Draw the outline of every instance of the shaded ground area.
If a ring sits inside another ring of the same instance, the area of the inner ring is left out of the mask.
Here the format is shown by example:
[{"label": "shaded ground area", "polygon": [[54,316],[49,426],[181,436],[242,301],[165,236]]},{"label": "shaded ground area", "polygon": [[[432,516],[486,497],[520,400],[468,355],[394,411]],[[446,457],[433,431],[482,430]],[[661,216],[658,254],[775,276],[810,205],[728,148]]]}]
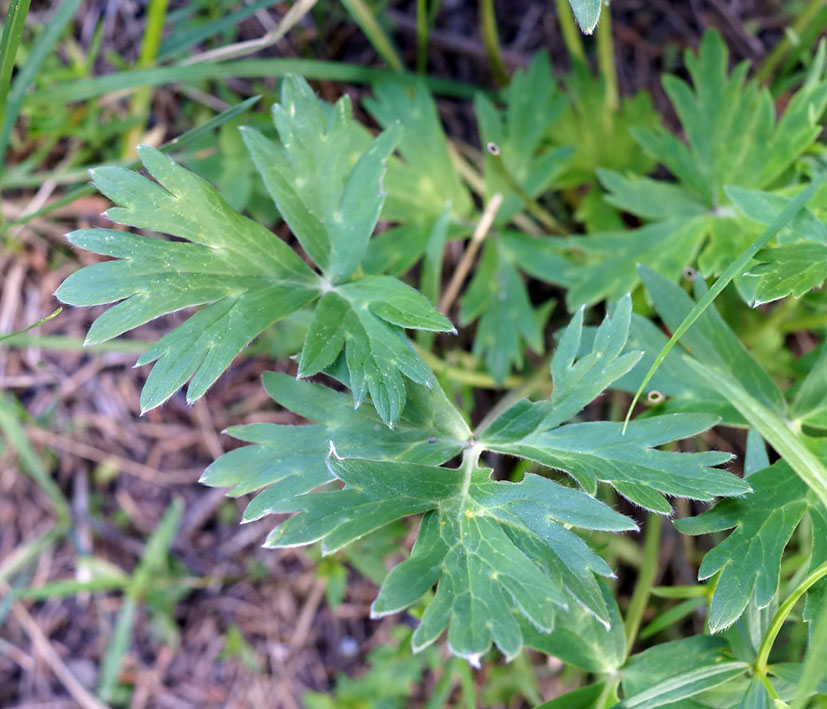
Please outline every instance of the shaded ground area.
[{"label": "shaded ground area", "polygon": [[[138,395],[148,368],[132,369],[137,352],[85,351],[66,341],[70,348],[22,347],[0,349],[0,387],[17,397],[26,411],[20,415],[29,439],[72,508],[72,531],[40,556],[15,583],[36,587],[48,581],[74,577],[81,562],[93,555],[129,573],[144,555],[147,540],[173,499],[183,499],[185,512],[171,548],[171,559],[139,610],[120,680],[136,688],[125,704],[132,707],[297,707],[305,690],[329,691],[336,673],[363,673],[367,652],[392,641],[391,629],[400,618],[369,621],[368,609],[376,587],[351,569],[343,602],[333,611],[325,601],[325,579],[317,574],[315,561],[304,550],[267,551],[260,548],[270,521],[237,526],[245,500],[233,501],[196,483],[204,467],[234,443],[219,431],[233,424],[264,421],[299,422],[271,402],[259,385],[259,375],[270,368],[293,373],[292,361],[274,361],[264,344],[240,358],[203,400],[190,408],[179,393],[162,408],[139,417]],[[109,591],[18,603],[0,602],[0,706],[74,707],[61,667],[81,684],[93,690],[123,595]],[[695,46],[705,27],[716,26],[725,36],[735,59],[759,59],[783,34],[782,3],[753,0],[670,2],[663,0],[615,0],[612,7],[621,92],[649,88],[664,109],[658,73],[677,67],[680,48]],[[15,233],[0,252],[0,332],[13,331],[39,319],[57,306],[51,294],[67,274],[93,257],[68,250],[63,233],[99,223],[106,201],[90,196]],[[41,488],[22,472],[19,459],[8,448],[0,456],[0,565],[47,529],[53,518],[52,506]],[[474,3],[446,0],[438,17],[428,68],[433,74],[491,86]],[[379,66],[375,52],[337,4],[323,3],[297,30],[265,54],[271,56],[309,56]],[[536,49],[546,49],[561,70],[568,63],[551,2],[498,2],[498,17],[506,62],[512,66],[526,64]],[[143,33],[142,10],[136,2],[87,2],[75,24],[76,42],[87,47],[102,14],[104,47],[133,62]],[[415,65],[415,2],[390,3],[385,15],[409,66]],[[153,125],[162,125],[166,140],[186,128],[175,92],[164,87],[155,93]],[[96,312],[92,309],[65,311],[35,333],[82,339]],[[566,680],[555,661],[531,655],[545,700],[562,691]],[[270,29],[287,8],[279,5],[242,23],[232,41],[256,37]],[[447,129],[463,140],[473,142],[468,102],[445,105]],[[3,209],[11,219],[35,201],[55,198],[61,188],[6,194]],[[692,570],[675,548],[673,535],[662,552],[673,578],[691,584]],[[413,707],[432,692],[441,672],[440,663],[415,683]],[[140,340],[155,340],[170,329],[171,319],[163,319],[130,334]],[[227,81],[227,87],[241,96],[254,92],[249,82]],[[32,8],[31,22],[44,21],[50,2]],[[321,94],[334,98],[343,87],[319,82]],[[55,162],[68,146],[56,146]],[[475,676],[482,685],[490,668]],[[101,58],[98,72],[112,67]]]}]

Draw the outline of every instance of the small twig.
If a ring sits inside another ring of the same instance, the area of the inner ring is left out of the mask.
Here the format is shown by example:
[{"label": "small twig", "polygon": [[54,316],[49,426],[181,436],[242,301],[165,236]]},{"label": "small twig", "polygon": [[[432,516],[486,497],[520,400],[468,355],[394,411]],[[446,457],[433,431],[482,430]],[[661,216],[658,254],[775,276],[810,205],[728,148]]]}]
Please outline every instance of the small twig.
[{"label": "small twig", "polygon": [[439,310],[443,313],[447,313],[459,294],[460,289],[470,269],[474,259],[483,241],[487,235],[493,223],[497,211],[502,204],[503,198],[501,194],[497,192],[486,206],[480,220],[449,284],[444,293],[439,305]]},{"label": "small twig", "polygon": [[111,464],[115,466],[121,471],[161,486],[167,486],[196,481],[199,474],[198,470],[189,471],[185,470],[175,471],[161,471],[151,467],[108,452],[87,444],[72,440],[34,426],[26,426],[26,432],[30,439],[54,447],[81,458],[101,464]]},{"label": "small twig", "polygon": [[[35,621],[19,601],[13,607],[12,611],[15,617],[31,640],[35,650],[45,662],[82,709],[107,709],[105,705],[92,695],[74,676],[54,649],[46,636]],[[6,584],[2,584],[2,589],[5,594],[11,590]]]},{"label": "small twig", "polygon": [[312,9],[317,0],[298,0],[284,16],[275,28],[263,36],[259,38],[238,43],[202,53],[179,62],[180,66],[190,65],[207,61],[224,61],[248,55],[277,43]]},{"label": "small twig", "polygon": [[295,651],[304,646],[314,618],[321,602],[324,596],[325,586],[325,582],[322,578],[317,578],[301,610],[292,636],[290,642],[291,649]]}]

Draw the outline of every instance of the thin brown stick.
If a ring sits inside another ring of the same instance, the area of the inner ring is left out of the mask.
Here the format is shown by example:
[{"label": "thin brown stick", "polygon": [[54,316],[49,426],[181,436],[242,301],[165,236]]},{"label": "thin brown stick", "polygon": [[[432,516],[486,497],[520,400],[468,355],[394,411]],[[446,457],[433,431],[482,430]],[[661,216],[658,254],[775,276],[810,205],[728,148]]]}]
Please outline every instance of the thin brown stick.
[{"label": "thin brown stick", "polygon": [[[45,662],[82,709],[107,709],[105,705],[96,698],[76,679],[55,650],[39,626],[20,602],[14,604],[12,611],[16,619],[29,637],[36,652]],[[7,585],[3,584],[3,592],[11,591]]]},{"label": "thin brown stick", "polygon": [[453,304],[470,269],[474,259],[483,241],[489,232],[497,212],[503,201],[502,194],[496,193],[486,206],[481,218],[463,255],[439,303],[439,309],[443,314],[447,313]]},{"label": "thin brown stick", "polygon": [[113,464],[121,471],[135,476],[158,485],[166,486],[195,481],[200,473],[198,469],[191,470],[162,471],[105,451],[81,442],[72,440],[33,426],[26,426],[26,432],[30,439],[59,449],[82,458],[101,464]]}]

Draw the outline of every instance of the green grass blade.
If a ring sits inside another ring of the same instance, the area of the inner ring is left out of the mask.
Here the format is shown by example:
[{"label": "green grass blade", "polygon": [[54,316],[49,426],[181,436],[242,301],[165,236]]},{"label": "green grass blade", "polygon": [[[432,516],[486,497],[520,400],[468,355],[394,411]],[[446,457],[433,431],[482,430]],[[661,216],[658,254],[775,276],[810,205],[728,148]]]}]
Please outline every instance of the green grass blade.
[{"label": "green grass blade", "polygon": [[[168,37],[163,40],[158,56],[158,61],[166,61],[182,54],[192,47],[205,41],[229,28],[234,28],[242,22],[260,11],[269,8],[274,4],[274,0],[257,0],[257,2],[243,6],[239,9],[221,16],[214,20],[196,26],[171,31]],[[172,11],[168,15],[168,21],[172,20]]]},{"label": "green grass blade", "polygon": [[0,342],[7,340],[27,332],[39,326],[57,316],[62,310],[61,306],[50,314],[35,323],[15,332],[4,335],[0,335]]},{"label": "green grass blade", "polygon": [[801,677],[791,709],[803,709],[807,706],[809,697],[816,692],[817,686],[827,673],[827,603],[823,605],[813,627]]},{"label": "green grass blade", "polygon": [[138,608],[136,600],[128,596],[124,599],[111,637],[104,654],[97,694],[99,699],[105,703],[110,703],[116,688],[121,665],[130,645]]},{"label": "green grass blade", "polygon": [[176,82],[185,83],[208,80],[217,81],[232,77],[245,78],[283,77],[287,74],[298,74],[309,80],[328,80],[346,83],[367,84],[390,80],[412,85],[423,80],[434,93],[461,98],[471,98],[478,91],[477,87],[463,82],[432,77],[421,77],[415,74],[361,66],[348,63],[288,58],[269,59],[245,59],[217,63],[203,62],[184,66],[176,65],[133,70],[77,80],[42,89],[27,97],[27,101],[36,104],[66,103],[91,99],[112,92]]},{"label": "green grass blade", "polygon": [[184,507],[180,500],[174,500],[167,509],[157,527],[148,539],[144,554],[134,574],[128,590],[128,595],[135,598],[142,598],[150,588],[154,579],[165,567],[168,555],[181,519]]},{"label": "green grass blade", "polygon": [[[5,114],[0,135],[0,164],[3,163],[11,133],[23,102],[25,93],[33,81],[45,58],[50,54],[62,31],[66,25],[72,18],[83,0],[63,0],[45,26],[43,32],[34,45],[24,65],[16,76],[9,92]],[[3,51],[5,60],[5,45]]]},{"label": "green grass blade", "polygon": [[704,376],[713,388],[723,394],[747,421],[778,453],[819,497],[823,503],[827,506],[827,466],[789,429],[787,421],[758,401],[742,386],[732,378],[707,365],[703,364],[692,358],[687,358],[687,363]]},{"label": "green grass blade", "polygon": [[14,333],[3,337],[3,347],[37,347],[49,350],[80,351],[117,352],[130,352],[139,353],[149,348],[154,342],[135,339],[123,338],[117,338],[104,343],[84,345],[84,338],[55,335],[30,335]]},{"label": "green grass blade", "polygon": [[[141,68],[151,67],[154,63],[160,46],[168,4],[168,0],[149,0],[147,13],[147,17],[140,54],[137,64]],[[152,96],[151,87],[142,87],[131,96],[129,104],[129,117],[140,120],[123,137],[122,155],[125,158],[136,156],[135,146],[139,142],[149,115]]]},{"label": "green grass blade", "polygon": [[385,31],[368,5],[362,0],[342,0],[342,3],[355,22],[357,23],[376,51],[394,71],[403,72],[405,68],[392,41]]},{"label": "green grass blade", "polygon": [[25,589],[17,595],[21,598],[36,600],[45,600],[62,597],[71,597],[83,592],[119,590],[127,585],[129,578],[122,576],[112,576],[110,577],[102,577],[85,582],[77,581],[73,579],[64,579],[48,583],[38,587]]},{"label": "green grass blade", "polygon": [[17,452],[21,469],[33,479],[44,491],[53,505],[57,518],[56,523],[42,535],[24,545],[20,546],[0,564],[0,582],[4,581],[36,558],[53,543],[68,531],[72,519],[69,505],[58,486],[48,472],[28,440],[20,418],[20,409],[15,399],[10,395],[0,391],[0,432],[5,440]]},{"label": "green grass blade", "polygon": [[[0,126],[5,126],[8,112],[8,106],[9,88],[18,48],[21,43],[25,20],[31,0],[11,0],[7,13],[0,43]],[[3,166],[2,153],[0,153],[0,173]]]},{"label": "green grass blade", "polygon": [[152,587],[154,581],[164,570],[169,552],[183,512],[183,503],[178,499],[170,504],[160,522],[147,541],[144,553],[128,584],[121,609],[111,638],[105,652],[97,696],[104,702],[110,702],[117,684],[120,668],[130,644],[139,603]]},{"label": "green grass blade", "polygon": [[[261,96],[254,96],[226,110],[160,147],[161,152],[170,152],[184,147],[242,113],[257,102]],[[34,219],[50,213],[85,196],[96,194],[97,190],[91,185],[85,185],[70,192],[60,199],[30,214],[7,223],[6,228],[24,224]],[[140,166],[140,161],[136,160],[124,165],[129,168],[134,169]]]},{"label": "green grass blade", "polygon": [[819,190],[827,179],[827,172],[822,172],[794,199],[790,201],[786,208],[778,215],[761,235],[725,270],[703,297],[699,300],[679,326],[657,356],[636,392],[627,412],[624,423],[624,433],[634,408],[647,385],[673,347],[692,325],[714,301],[720,293],[734,278],[743,273],[749,262],[786,224],[790,222]]}]

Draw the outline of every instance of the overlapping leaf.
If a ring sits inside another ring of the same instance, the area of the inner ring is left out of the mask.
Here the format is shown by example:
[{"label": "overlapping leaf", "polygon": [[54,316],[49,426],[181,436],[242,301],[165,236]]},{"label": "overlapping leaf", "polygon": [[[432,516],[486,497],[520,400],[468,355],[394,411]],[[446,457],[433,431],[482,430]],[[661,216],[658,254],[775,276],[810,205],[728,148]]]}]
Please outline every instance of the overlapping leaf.
[{"label": "overlapping leaf", "polygon": [[268,393],[279,404],[316,424],[301,426],[264,424],[230,427],[229,434],[252,445],[236,449],[219,458],[206,469],[201,482],[214,487],[232,487],[230,494],[236,496],[263,489],[245,510],[245,520],[252,520],[268,514],[290,509],[296,496],[318,487],[331,479],[326,463],[331,443],[343,454],[392,461],[414,461],[436,465],[447,461],[458,453],[470,432],[461,417],[448,405],[440,388],[410,384],[406,407],[394,429],[383,426],[377,414],[367,406],[354,411],[351,397],[322,386],[276,373],[266,373],[262,381]]},{"label": "overlapping leaf", "polygon": [[[535,197],[547,188],[573,151],[567,147],[552,148],[547,145],[546,134],[566,106],[566,101],[553,78],[547,56],[540,53],[526,71],[517,71],[502,96],[506,106],[500,112],[485,94],[477,94],[475,102],[481,138],[485,147],[485,189],[489,200],[495,193],[503,194],[503,202],[495,216],[495,226],[504,227],[523,208],[525,200]],[[505,241],[492,237],[486,245],[473,279],[461,302],[461,324],[466,325],[479,320],[473,353],[481,357],[496,381],[502,382],[513,369],[522,367],[526,346],[539,353],[543,350],[542,327],[547,313],[534,309],[518,267],[519,263]],[[537,241],[549,241],[539,236]]]},{"label": "overlapping leaf", "polygon": [[364,129],[354,122],[346,96],[332,107],[318,100],[304,80],[289,76],[282,84],[281,101],[272,112],[281,143],[272,142],[253,129],[245,129],[243,138],[276,206],[300,244],[322,273],[318,275],[284,242],[259,225],[233,211],[209,184],[149,147],[140,150],[145,169],[157,182],[120,168],[101,168],[92,174],[98,188],[120,206],[107,212],[112,221],[182,237],[184,244],[110,230],[84,230],[70,235],[73,244],[119,259],[85,268],[68,278],[56,295],[71,305],[93,305],[121,301],[97,319],[87,339],[99,343],[166,313],[196,305],[207,305],[140,356],[138,364],[156,362],[140,398],[144,410],[159,405],[192,377],[187,399],[198,399],[249,341],[269,325],[322,296],[304,346],[301,368],[305,376],[330,365],[344,346],[357,406],[369,391],[382,420],[392,426],[406,404],[405,378],[424,384],[430,379],[427,366],[404,339],[403,328],[449,331],[454,327],[419,293],[389,276],[360,278],[347,283],[361,263],[384,201],[381,179],[398,136],[394,126],[372,142]]},{"label": "overlapping leaf", "polygon": [[106,213],[112,221],[182,237],[188,242],[170,242],[107,229],[87,229],[68,235],[74,245],[117,259],[85,268],[68,277],[55,294],[64,302],[74,305],[94,305],[120,301],[96,320],[87,337],[87,343],[103,342],[157,317],[188,306],[210,304],[150,348],[139,360],[140,365],[158,360],[142,393],[141,404],[145,410],[161,404],[192,376],[188,397],[191,401],[201,396],[245,345],[268,325],[305,305],[318,295],[319,278],[287,245],[266,229],[232,211],[212,187],[153,148],[143,147],[138,151],[147,171],[157,182],[122,168],[100,168],[92,172],[94,182],[101,191],[119,206]]},{"label": "overlapping leaf", "polygon": [[473,205],[467,190],[460,179],[451,158],[446,137],[433,99],[427,88],[421,84],[411,90],[396,84],[376,85],[374,97],[365,100],[365,106],[381,125],[388,128],[396,124],[402,127],[399,148],[401,159],[391,158],[382,184],[387,196],[382,213],[383,218],[398,223],[371,241],[364,265],[369,272],[401,275],[413,267],[432,246],[433,236],[442,245],[447,236],[456,237],[466,234]]},{"label": "overlapping leaf", "polygon": [[732,499],[721,501],[712,509],[696,517],[675,522],[677,529],[686,534],[705,534],[735,528],[728,538],[706,554],[699,570],[699,579],[704,580],[720,571],[709,613],[709,627],[714,632],[727,627],[738,619],[753,596],[759,608],[766,607],[775,595],[779,580],[781,558],[787,543],[808,507],[820,504],[817,499],[786,463],[780,462],[749,477],[754,493],[742,499]]},{"label": "overlapping leaf", "polygon": [[341,491],[304,496],[297,506],[303,512],[279,526],[268,539],[268,546],[289,546],[321,540],[325,551],[333,551],[369,532],[402,517],[425,512],[410,558],[393,569],[383,584],[371,611],[377,616],[404,610],[437,583],[437,595],[428,607],[412,639],[417,649],[433,643],[447,626],[449,643],[453,652],[474,662],[495,643],[508,658],[518,654],[523,644],[520,626],[512,612],[513,604],[536,628],[548,632],[553,628],[555,608],[567,608],[565,588],[571,588],[591,612],[608,621],[607,611],[591,571],[609,575],[609,567],[564,524],[617,531],[634,528],[634,523],[585,494],[531,474],[520,484],[490,481],[490,470],[479,468],[474,458],[457,470],[425,465],[338,457],[336,450],[328,460],[329,471],[346,484]]},{"label": "overlapping leaf", "polygon": [[[412,515],[423,515],[411,556],[388,573],[372,609],[377,616],[406,609],[436,585],[436,593],[412,639],[417,649],[432,643],[446,629],[454,653],[475,661],[494,644],[510,658],[527,642],[535,644],[554,627],[555,614],[570,613],[550,643],[575,631],[582,636],[575,654],[583,664],[618,667],[626,653],[622,630],[599,630],[620,623],[595,575],[610,576],[611,569],[570,526],[586,530],[621,531],[637,526],[590,495],[598,478],[610,479],[626,496],[650,507],[659,507],[661,498],[643,492],[648,484],[667,493],[706,499],[710,494],[738,494],[749,488],[734,475],[708,467],[729,457],[721,454],[673,454],[652,449],[664,442],[692,434],[715,422],[711,417],[675,416],[634,423],[631,436],[620,438],[620,424],[579,424],[560,426],[633,365],[639,354],[622,354],[629,328],[631,301],[627,296],[599,329],[592,352],[579,358],[582,311],[562,337],[552,365],[556,396],[549,402],[518,404],[476,439],[434,382],[431,389],[408,382],[408,402],[394,430],[383,429],[374,413],[351,410],[344,395],[280,375],[267,375],[266,386],[276,400],[319,425],[300,427],[265,425],[231,429],[232,434],[256,444],[227,454],[206,471],[206,483],[232,487],[235,495],[266,487],[244,514],[248,520],[273,512],[298,511],[269,535],[268,546],[292,546],[318,541],[330,553],[386,525]],[[586,493],[532,473],[518,483],[496,481],[479,460],[486,449],[524,456],[571,472],[586,488]],[[463,461],[459,468],[439,467],[462,449]],[[343,484],[309,494],[335,477]]]},{"label": "overlapping leaf", "polygon": [[750,488],[744,481],[714,466],[727,461],[730,455],[714,452],[677,454],[656,450],[655,446],[697,434],[715,424],[718,419],[707,415],[667,415],[630,423],[624,436],[621,423],[591,422],[559,425],[577,413],[598,394],[631,369],[640,357],[640,353],[622,353],[628,336],[631,314],[631,302],[628,296],[621,300],[613,317],[606,319],[597,332],[592,353],[577,359],[582,333],[582,310],[578,313],[563,334],[551,365],[554,393],[551,400],[532,404],[524,401],[511,408],[481,434],[481,442],[491,449],[524,457],[569,473],[590,493],[594,493],[598,481],[609,482],[623,495],[637,504],[655,512],[667,514],[672,510],[663,494],[709,500],[716,496],[743,495]]},{"label": "overlapping leaf", "polygon": [[[824,77],[826,47],[822,46],[803,86],[794,95],[778,120],[771,96],[754,81],[746,81],[747,64],[741,64],[728,74],[728,53],[721,37],[711,30],[704,36],[697,55],[687,53],[686,62],[693,86],[674,76],[664,77],[663,85],[681,121],[687,140],[685,144],[664,128],[653,130],[632,129],[635,139],[675,176],[677,182],[667,183],[605,170],[598,174],[608,192],[607,201],[619,209],[657,223],[674,223],[648,245],[653,248],[638,261],[671,276],[669,270],[659,265],[665,257],[691,264],[699,248],[698,264],[704,275],[717,274],[761,232],[753,222],[739,215],[724,187],[730,185],[758,190],[770,190],[781,187],[781,177],[817,137],[820,131],[820,119],[827,105],[827,82]],[[605,239],[598,236],[576,240],[579,247],[587,253],[587,263],[613,262],[614,255],[606,250]],[[675,232],[688,229],[694,224],[692,244],[682,243]],[[626,240],[634,240],[634,233],[622,236],[615,251],[622,253]],[[579,275],[578,286],[585,289],[590,274]]]},{"label": "overlapping leaf", "polygon": [[575,151],[570,147],[548,148],[546,137],[549,130],[565,108],[567,101],[553,77],[547,55],[538,53],[527,70],[516,72],[501,95],[506,107],[500,111],[486,94],[476,94],[475,104],[481,140],[485,151],[485,185],[488,198],[499,192],[505,198],[495,218],[495,224],[505,225],[524,207],[521,192],[533,198],[542,192],[563,168],[566,160]]},{"label": "overlapping leaf", "polygon": [[483,358],[487,369],[498,383],[502,383],[507,375],[514,369],[523,369],[526,347],[538,353],[544,350],[543,327],[547,314],[532,307],[523,279],[506,244],[498,238],[492,237],[487,243],[470,285],[461,300],[460,325],[464,326],[479,319],[472,353]]},{"label": "overlapping leaf", "polygon": [[[731,660],[727,644],[723,639],[706,635],[701,635],[658,645],[634,656],[621,671],[625,698],[613,709],[647,709],[663,706],[677,706],[700,707],[714,706],[701,701],[697,704],[689,699],[701,700],[699,695],[729,683],[739,682],[739,689],[729,695],[742,698],[749,681],[746,676],[750,666],[746,662]],[[722,706],[733,706],[728,703]]]}]

